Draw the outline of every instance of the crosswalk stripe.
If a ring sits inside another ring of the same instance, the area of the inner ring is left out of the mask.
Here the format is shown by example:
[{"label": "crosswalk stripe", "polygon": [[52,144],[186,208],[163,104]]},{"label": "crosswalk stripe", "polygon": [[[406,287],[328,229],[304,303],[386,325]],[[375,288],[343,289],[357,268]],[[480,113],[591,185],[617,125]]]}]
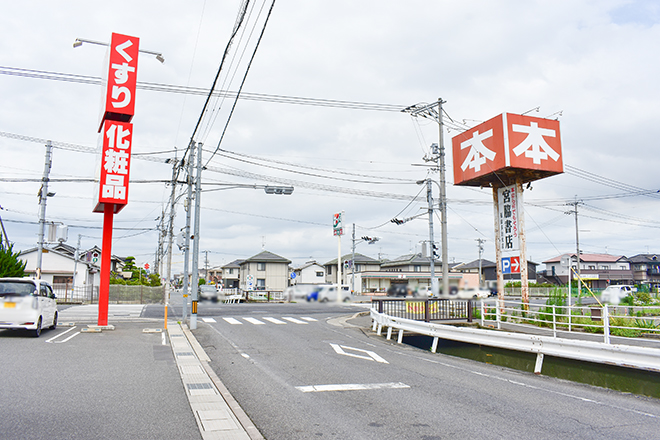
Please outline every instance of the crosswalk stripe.
[{"label": "crosswalk stripe", "polygon": [[202,318],[202,321],[206,323],[216,323],[216,320],[212,318]]},{"label": "crosswalk stripe", "polygon": [[280,320],[275,318],[269,317],[264,317],[263,319],[270,322],[274,324],[286,324],[286,322]]},{"label": "crosswalk stripe", "polygon": [[235,325],[242,325],[242,322],[241,322],[234,318],[224,318],[223,316],[223,320],[224,320],[230,324]]},{"label": "crosswalk stripe", "polygon": [[297,324],[307,324],[307,322],[299,320],[295,318],[291,317],[284,317],[281,319],[283,319],[290,322]]},{"label": "crosswalk stripe", "polygon": [[309,317],[301,317],[301,319],[302,319],[309,322],[316,322],[317,320],[317,319]]},{"label": "crosswalk stripe", "polygon": [[265,323],[255,318],[249,317],[244,317],[243,319],[255,325],[265,325]]}]

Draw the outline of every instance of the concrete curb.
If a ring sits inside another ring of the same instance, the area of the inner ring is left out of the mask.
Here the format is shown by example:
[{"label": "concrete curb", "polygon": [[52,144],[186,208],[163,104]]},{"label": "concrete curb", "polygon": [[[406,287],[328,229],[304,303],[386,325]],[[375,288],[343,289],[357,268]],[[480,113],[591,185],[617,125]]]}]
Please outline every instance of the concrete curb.
[{"label": "concrete curb", "polygon": [[209,364],[210,360],[194,336],[188,329],[186,325],[170,322],[167,330],[172,350],[191,409],[196,419],[203,440],[263,440],[262,436],[211,368]]}]

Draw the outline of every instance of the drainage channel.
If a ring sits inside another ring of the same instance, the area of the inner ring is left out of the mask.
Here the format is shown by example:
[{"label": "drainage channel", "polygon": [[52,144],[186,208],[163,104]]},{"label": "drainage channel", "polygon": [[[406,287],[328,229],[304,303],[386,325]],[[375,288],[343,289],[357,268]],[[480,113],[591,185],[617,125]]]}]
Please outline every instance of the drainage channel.
[{"label": "drainage channel", "polygon": [[[541,374],[548,376],[625,392],[660,398],[660,373],[595,363],[585,362],[545,355],[544,359]],[[436,352],[528,372],[534,372],[536,358],[535,354],[480,345],[471,344],[455,341],[439,339]],[[403,343],[425,350],[431,350],[433,338],[428,336],[420,335],[404,335]]]}]

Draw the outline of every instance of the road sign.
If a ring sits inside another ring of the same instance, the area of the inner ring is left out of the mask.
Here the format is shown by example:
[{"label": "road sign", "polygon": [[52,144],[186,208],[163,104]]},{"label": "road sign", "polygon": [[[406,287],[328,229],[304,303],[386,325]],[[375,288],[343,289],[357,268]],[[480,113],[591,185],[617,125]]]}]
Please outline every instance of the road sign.
[{"label": "road sign", "polygon": [[294,279],[296,278],[296,274],[295,272],[291,272],[290,276],[292,278],[290,279]]},{"label": "road sign", "polygon": [[145,263],[144,267],[147,271],[148,270],[150,266],[149,263]]},{"label": "road sign", "polygon": [[505,274],[516,273],[520,273],[520,256],[514,257],[503,257],[501,261],[501,265],[502,273]]}]

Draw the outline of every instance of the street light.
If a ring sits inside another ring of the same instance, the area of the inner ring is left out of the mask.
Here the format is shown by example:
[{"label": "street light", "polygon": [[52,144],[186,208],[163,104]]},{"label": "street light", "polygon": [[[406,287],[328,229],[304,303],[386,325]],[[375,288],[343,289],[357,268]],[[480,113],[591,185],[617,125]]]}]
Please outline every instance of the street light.
[{"label": "street light", "polygon": [[[109,46],[109,44],[92,40],[84,39],[80,38],[76,38],[73,44],[74,48],[80,47],[84,43],[99,45],[104,46]],[[154,55],[159,62],[164,63],[164,58],[162,53],[140,49],[139,48],[139,52]]]}]

